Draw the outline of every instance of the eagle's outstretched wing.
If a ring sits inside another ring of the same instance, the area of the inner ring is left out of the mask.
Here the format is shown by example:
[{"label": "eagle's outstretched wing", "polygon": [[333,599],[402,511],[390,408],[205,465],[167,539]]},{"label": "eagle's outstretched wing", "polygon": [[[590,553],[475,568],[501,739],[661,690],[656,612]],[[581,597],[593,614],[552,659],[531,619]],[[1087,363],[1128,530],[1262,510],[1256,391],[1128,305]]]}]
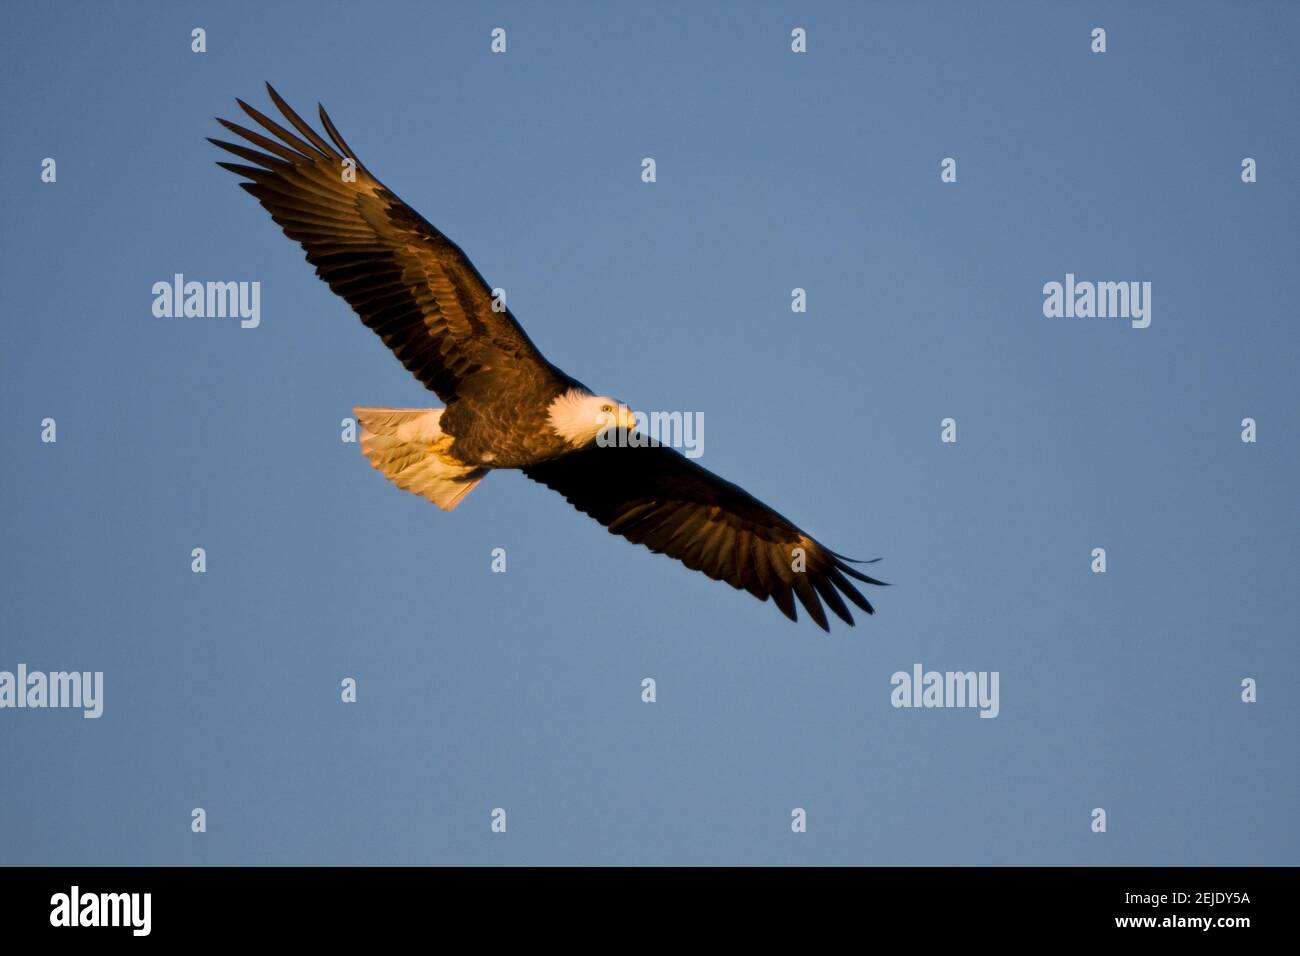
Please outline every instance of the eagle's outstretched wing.
[{"label": "eagle's outstretched wing", "polygon": [[573,506],[624,538],[670,556],[716,580],[722,580],[765,601],[770,597],[786,616],[797,621],[795,596],[824,631],[830,629],[821,601],[850,626],[854,621],[841,595],[869,614],[875,610],[847,578],[877,585],[885,584],[850,567],[847,559],[827,549],[774,510],[741,489],[667,447],[652,443],[641,446],[621,442],[603,446],[595,441],[580,450],[523,470],[528,476],[562,494]]},{"label": "eagle's outstretched wing", "polygon": [[465,394],[491,387],[494,375],[549,377],[568,383],[570,379],[546,361],[508,310],[494,311],[491,289],[461,249],[379,182],[348,147],[321,106],[319,116],[332,145],[302,120],[268,84],[269,95],[298,136],[240,100],[236,102],[270,137],[218,117],[219,123],[256,148],[215,139],[209,141],[254,165],[217,164],[251,181],[239,184],[259,200],[288,236],[301,244],[320,277],[355,310],[418,379],[448,403]]}]

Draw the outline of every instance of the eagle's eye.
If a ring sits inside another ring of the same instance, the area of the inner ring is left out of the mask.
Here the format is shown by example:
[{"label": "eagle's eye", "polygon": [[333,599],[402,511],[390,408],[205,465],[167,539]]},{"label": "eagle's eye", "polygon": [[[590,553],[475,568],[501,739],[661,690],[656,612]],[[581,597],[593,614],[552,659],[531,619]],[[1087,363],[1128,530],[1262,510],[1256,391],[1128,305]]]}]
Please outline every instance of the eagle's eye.
[{"label": "eagle's eye", "polygon": [[602,405],[600,411],[604,413],[612,413],[613,409],[611,405],[605,404],[607,405]]}]

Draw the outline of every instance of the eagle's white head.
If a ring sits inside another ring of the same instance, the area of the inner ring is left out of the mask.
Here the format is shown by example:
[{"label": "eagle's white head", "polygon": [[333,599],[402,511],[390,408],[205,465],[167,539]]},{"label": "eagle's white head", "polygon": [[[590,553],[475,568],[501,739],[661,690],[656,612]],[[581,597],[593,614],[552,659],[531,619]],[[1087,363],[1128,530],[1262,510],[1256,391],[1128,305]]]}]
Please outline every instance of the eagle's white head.
[{"label": "eagle's white head", "polygon": [[621,427],[630,431],[636,428],[635,414],[627,405],[609,396],[598,396],[581,389],[574,388],[563,393],[552,401],[548,409],[549,420],[552,428],[558,435],[577,448],[586,445],[605,429]]}]

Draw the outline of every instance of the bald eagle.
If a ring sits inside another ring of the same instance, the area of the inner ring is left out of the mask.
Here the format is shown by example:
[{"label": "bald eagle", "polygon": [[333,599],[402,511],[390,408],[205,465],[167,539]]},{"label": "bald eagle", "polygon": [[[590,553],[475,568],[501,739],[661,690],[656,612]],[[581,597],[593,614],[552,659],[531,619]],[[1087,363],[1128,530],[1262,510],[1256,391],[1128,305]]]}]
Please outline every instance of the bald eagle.
[{"label": "bald eagle", "polygon": [[849,579],[881,586],[761,501],[663,444],[619,434],[636,430],[636,417],[624,403],[591,390],[548,362],[460,248],[377,180],[346,144],[322,106],[318,115],[329,142],[297,115],[268,83],[269,96],[295,133],[242,101],[235,101],[264,134],[218,117],[218,122],[245,142],[209,141],[252,165],[224,162],[217,164],[243,178],[240,186],[255,197],[289,238],[301,244],[318,275],[346,301],[418,380],[441,398],[445,408],[356,408],[363,455],[394,484],[451,511],[493,469],[516,469],[556,492],[612,532],[776,605],[791,621],[797,620],[796,597],[821,629],[830,631],[823,603],[850,626],[854,623],[844,597],[870,615],[874,608]]}]

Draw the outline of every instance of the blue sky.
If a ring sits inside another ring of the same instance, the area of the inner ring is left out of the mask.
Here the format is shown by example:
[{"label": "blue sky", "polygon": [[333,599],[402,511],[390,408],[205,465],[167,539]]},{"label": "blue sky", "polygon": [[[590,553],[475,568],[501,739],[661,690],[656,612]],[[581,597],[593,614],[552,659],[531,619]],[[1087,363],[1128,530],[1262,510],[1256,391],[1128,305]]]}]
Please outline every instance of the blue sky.
[{"label": "blue sky", "polygon": [[[105,714],[0,709],[0,860],[17,864],[1297,864],[1297,430],[1297,9],[1291,4],[397,4],[20,4],[12,5],[2,46],[5,224],[0,240],[0,392],[7,415],[0,669],[104,671]],[[636,408],[701,411],[707,424],[703,465],[741,484],[840,552],[881,559],[876,617],[824,634],[615,537],[517,473],[493,474],[451,515],[386,483],[338,433],[353,405],[437,406],[215,161],[216,115],[235,117],[234,96],[265,107],[264,79],[307,115],[320,100],[369,169],[464,248],[552,362]],[[889,676],[913,667],[1000,673],[1000,714],[891,708]],[[151,286],[180,272],[193,279],[261,282],[261,324],[153,317]],[[1065,278],[1152,282],[1152,323],[1044,318],[1042,286]],[[808,29],[808,53],[789,51],[794,26]],[[939,182],[942,158],[958,160],[957,183]],[[507,549],[508,573],[491,573],[491,549]],[[488,52],[496,26],[507,29],[508,53]],[[358,680],[357,703],[339,701],[344,676]],[[1242,157],[1258,161],[1258,183],[1241,182]],[[792,288],[807,289],[808,312],[790,312]],[[1258,703],[1239,700],[1244,677],[1258,680]],[[958,442],[939,442],[944,417],[957,419]],[[42,158],[57,159],[57,183],[40,182]],[[208,572],[190,572],[192,548],[206,548]],[[1088,50],[1095,26],[1107,29],[1107,53]],[[508,811],[506,834],[488,829],[494,807]],[[207,833],[190,832],[192,808],[207,810]],[[190,52],[193,27],[207,30],[207,53]],[[792,808],[807,810],[807,833],[791,833]],[[1240,441],[1242,418],[1257,420],[1258,442]],[[1094,807],[1107,809],[1107,833],[1090,832]],[[658,702],[641,702],[642,678],[657,680]],[[45,417],[57,419],[57,444],[40,442]],[[1107,549],[1107,573],[1089,571],[1095,547]],[[657,183],[640,182],[645,156],[656,158]]]}]

